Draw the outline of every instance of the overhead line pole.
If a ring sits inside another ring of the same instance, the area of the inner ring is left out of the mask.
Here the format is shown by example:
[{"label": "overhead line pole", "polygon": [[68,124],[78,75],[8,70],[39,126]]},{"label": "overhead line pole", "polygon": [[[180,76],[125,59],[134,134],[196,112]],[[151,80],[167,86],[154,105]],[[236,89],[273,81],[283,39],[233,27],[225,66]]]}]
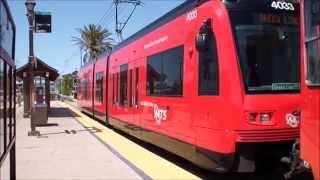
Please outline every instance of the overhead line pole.
[{"label": "overhead line pole", "polygon": [[[115,31],[120,41],[123,41],[123,38],[122,33],[124,29],[129,21],[133,14],[136,9],[136,7],[142,4],[143,3],[139,0],[114,0],[114,2],[116,10],[116,15],[115,19],[116,23],[116,27]],[[119,5],[120,3],[124,3],[133,4],[134,6],[134,7],[127,19],[126,19],[124,23],[119,22],[119,16],[118,11]]]},{"label": "overhead line pole", "polygon": [[116,29],[115,29],[117,36],[118,34],[118,38],[120,38],[122,42],[122,38],[119,36],[121,34],[121,32],[118,27],[119,27],[118,16],[118,10],[119,0],[115,0],[116,15],[115,19],[116,21]]}]

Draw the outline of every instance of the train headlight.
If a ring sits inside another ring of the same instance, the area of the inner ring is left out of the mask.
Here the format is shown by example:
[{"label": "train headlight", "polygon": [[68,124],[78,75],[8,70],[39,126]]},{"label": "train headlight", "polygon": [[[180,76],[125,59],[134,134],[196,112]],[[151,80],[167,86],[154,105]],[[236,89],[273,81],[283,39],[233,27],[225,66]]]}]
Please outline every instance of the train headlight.
[{"label": "train headlight", "polygon": [[260,119],[261,123],[270,123],[271,119],[271,113],[261,113],[260,115]]},{"label": "train headlight", "polygon": [[255,123],[256,122],[257,114],[258,113],[249,113],[248,116],[248,121],[251,123]]}]

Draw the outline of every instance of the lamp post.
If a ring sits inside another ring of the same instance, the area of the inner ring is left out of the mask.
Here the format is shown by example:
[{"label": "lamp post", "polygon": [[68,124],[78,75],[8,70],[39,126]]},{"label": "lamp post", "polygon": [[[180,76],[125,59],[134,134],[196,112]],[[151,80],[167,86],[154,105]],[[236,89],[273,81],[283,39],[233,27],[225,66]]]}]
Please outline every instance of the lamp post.
[{"label": "lamp post", "polygon": [[25,4],[27,11],[27,16],[29,24],[29,53],[28,64],[29,62],[28,71],[29,97],[28,96],[29,101],[29,105],[28,112],[30,117],[31,125],[31,130],[28,134],[29,136],[33,136],[38,134],[38,132],[36,132],[34,123],[31,116],[33,103],[33,67],[35,62],[34,49],[33,35],[35,27],[34,24],[35,14],[34,9],[36,5],[36,4],[35,0],[26,0]]}]

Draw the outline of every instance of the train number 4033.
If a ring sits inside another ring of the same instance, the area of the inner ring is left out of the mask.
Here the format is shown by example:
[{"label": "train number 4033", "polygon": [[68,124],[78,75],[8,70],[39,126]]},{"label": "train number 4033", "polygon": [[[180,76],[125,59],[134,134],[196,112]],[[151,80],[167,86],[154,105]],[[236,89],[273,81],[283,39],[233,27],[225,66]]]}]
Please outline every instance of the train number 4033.
[{"label": "train number 4033", "polygon": [[294,11],[295,9],[293,4],[289,2],[278,1],[274,1],[271,3],[271,7],[275,9],[286,10],[290,11]]}]

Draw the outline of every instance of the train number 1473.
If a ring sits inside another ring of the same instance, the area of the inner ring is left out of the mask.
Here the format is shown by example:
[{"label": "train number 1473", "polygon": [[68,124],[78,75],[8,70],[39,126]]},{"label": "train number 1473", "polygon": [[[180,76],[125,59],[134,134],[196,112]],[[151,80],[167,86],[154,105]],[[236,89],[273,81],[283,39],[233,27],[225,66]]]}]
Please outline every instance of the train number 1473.
[{"label": "train number 1473", "polygon": [[289,2],[277,1],[273,1],[271,5],[272,8],[276,9],[285,10],[294,11],[295,9],[293,4]]}]

